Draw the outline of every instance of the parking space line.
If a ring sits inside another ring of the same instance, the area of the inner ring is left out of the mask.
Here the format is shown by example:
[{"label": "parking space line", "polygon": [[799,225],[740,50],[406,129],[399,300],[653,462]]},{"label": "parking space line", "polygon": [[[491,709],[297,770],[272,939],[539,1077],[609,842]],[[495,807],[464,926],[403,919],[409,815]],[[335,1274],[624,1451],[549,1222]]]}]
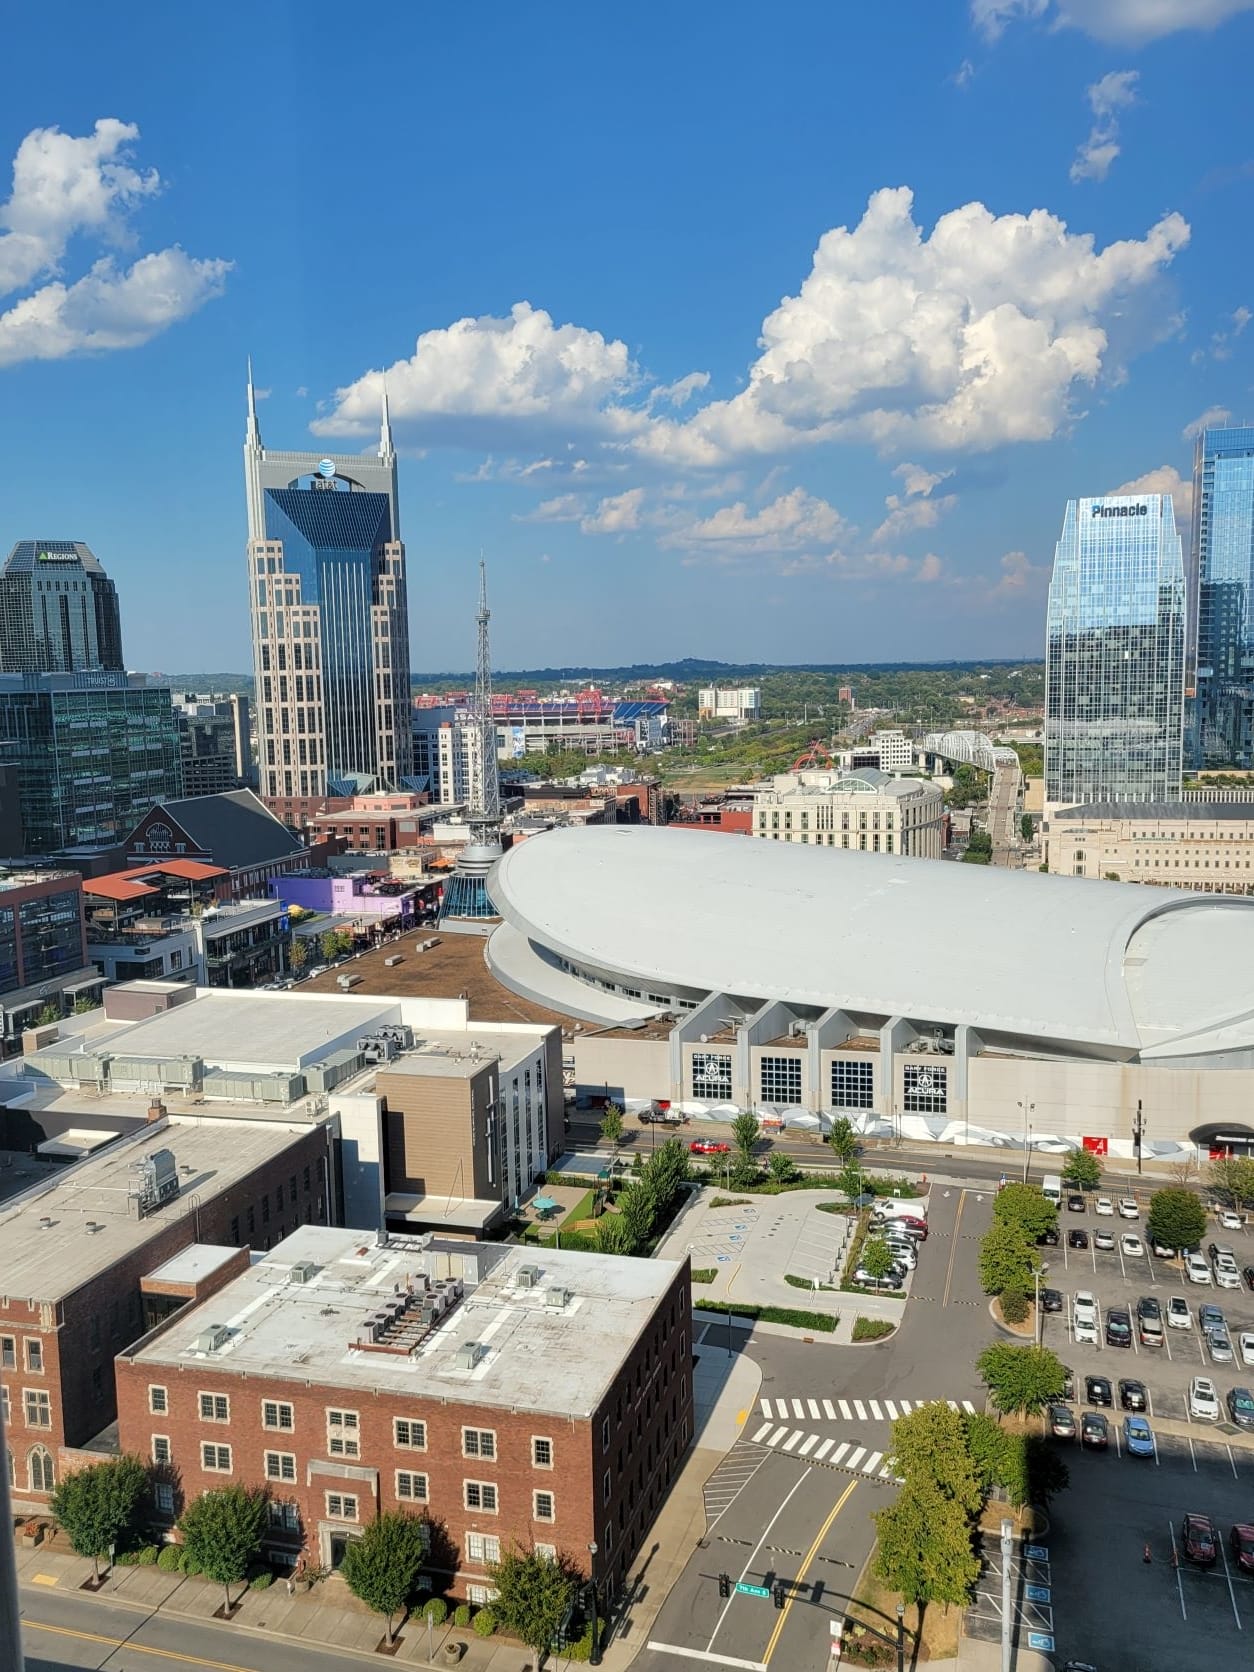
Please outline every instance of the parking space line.
[{"label": "parking space line", "polygon": [[1172,1551],[1172,1562],[1177,1581],[1179,1602],[1183,1620],[1186,1624],[1188,1617],[1184,1597],[1183,1584],[1180,1561],[1174,1534],[1174,1527],[1169,1520],[1168,1525]]},{"label": "parking space line", "polygon": [[1218,1547],[1223,1565],[1225,1579],[1228,1587],[1232,1609],[1238,1630],[1244,1629],[1240,1613],[1237,1607],[1236,1598],[1223,1540],[1216,1536],[1216,1543]]},{"label": "parking space line", "polygon": [[1198,1472],[1198,1467],[1197,1458],[1192,1435],[1187,1435],[1194,1473]]},{"label": "parking space line", "polygon": [[1117,1420],[1114,1424],[1114,1429],[1117,1457],[1121,1458],[1120,1426]]},{"label": "parking space line", "polygon": [[1225,1449],[1227,1452],[1229,1460],[1233,1473],[1235,1479],[1239,1479],[1234,1457],[1230,1445],[1225,1444]]},{"label": "parking space line", "polygon": [[1151,1440],[1156,1467],[1161,1467],[1157,1438],[1151,1427]]}]

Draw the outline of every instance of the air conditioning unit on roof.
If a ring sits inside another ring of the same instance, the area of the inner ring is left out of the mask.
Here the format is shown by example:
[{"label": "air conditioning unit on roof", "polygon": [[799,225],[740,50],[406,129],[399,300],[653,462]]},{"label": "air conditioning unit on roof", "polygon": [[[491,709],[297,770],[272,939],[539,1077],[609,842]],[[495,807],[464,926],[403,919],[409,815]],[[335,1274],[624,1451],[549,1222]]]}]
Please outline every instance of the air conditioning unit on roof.
[{"label": "air conditioning unit on roof", "polygon": [[230,1331],[226,1325],[210,1324],[201,1334],[196,1337],[193,1346],[195,1351],[203,1353],[211,1353],[221,1348],[229,1340]]}]

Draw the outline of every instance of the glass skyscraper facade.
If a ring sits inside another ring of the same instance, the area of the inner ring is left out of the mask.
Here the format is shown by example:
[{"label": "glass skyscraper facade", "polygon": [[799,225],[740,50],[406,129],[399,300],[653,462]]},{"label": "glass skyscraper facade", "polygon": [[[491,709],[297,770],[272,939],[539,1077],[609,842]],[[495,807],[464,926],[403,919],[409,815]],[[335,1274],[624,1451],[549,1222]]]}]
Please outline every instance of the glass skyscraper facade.
[{"label": "glass skyscraper facade", "polygon": [[103,669],[117,671],[124,669],[117,590],[90,548],[81,542],[46,540],[19,541],[13,548],[0,575],[0,673],[65,673]]},{"label": "glass skyscraper facade", "polygon": [[1183,555],[1170,496],[1150,494],[1069,501],[1056,551],[1047,607],[1045,799],[1054,806],[1101,801],[1162,801],[1179,799],[1182,769],[1186,598]]},{"label": "glass skyscraper facade", "polygon": [[1191,766],[1254,766],[1254,427],[1208,428],[1197,437],[1194,466],[1194,504],[1190,578],[1195,591],[1196,638],[1194,691],[1188,733]]}]

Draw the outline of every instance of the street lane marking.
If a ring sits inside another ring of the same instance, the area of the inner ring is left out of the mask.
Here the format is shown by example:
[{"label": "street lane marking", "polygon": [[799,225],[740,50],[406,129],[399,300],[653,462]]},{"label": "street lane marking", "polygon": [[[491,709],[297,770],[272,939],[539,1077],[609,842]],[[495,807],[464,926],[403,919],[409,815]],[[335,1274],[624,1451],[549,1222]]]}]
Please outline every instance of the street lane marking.
[{"label": "street lane marking", "polygon": [[771,1446],[775,1446],[783,1437],[787,1431],[786,1426],[781,1426],[773,1433],[767,1443]]},{"label": "street lane marking", "polygon": [[803,1559],[796,1578],[791,1583],[785,1605],[763,1654],[763,1665],[768,1665],[781,1636],[794,1602],[805,1581],[808,1570],[829,1530],[858,1483],[855,1479],[850,1483],[836,1503],[816,1535],[811,1547]]},{"label": "street lane marking", "polygon": [[827,1419],[832,1420],[836,1420],[836,1409],[830,1399],[824,1398],[822,1402],[824,1413]]},{"label": "street lane marking", "polygon": [[110,1659],[113,1650],[124,1647],[130,1652],[142,1654],[209,1669],[213,1672],[256,1672],[256,1668],[245,1668],[238,1665],[179,1652],[144,1645],[131,1638],[123,1639],[46,1623],[23,1614],[23,1628],[25,1632],[40,1631],[86,1642],[110,1646]]},{"label": "street lane marking", "polygon": [[867,1420],[867,1412],[862,1402],[856,1399],[852,1402],[859,1422]]},{"label": "street lane marking", "polygon": [[772,1408],[770,1399],[763,1397],[760,1401],[761,1412],[764,1417],[772,1418]]},{"label": "street lane marking", "polygon": [[896,1406],[894,1402],[886,1399],[884,1405],[890,1419],[896,1421],[898,1415]]},{"label": "street lane marking", "polygon": [[907,1415],[911,1413],[912,1407],[912,1402],[908,1400],[899,1401],[902,1412]]},{"label": "street lane marking", "polygon": [[1187,1610],[1185,1605],[1181,1569],[1172,1522],[1168,1522],[1172,1551],[1172,1561],[1177,1580],[1179,1599],[1183,1621],[1187,1623]]},{"label": "street lane marking", "polygon": [[958,1412],[960,1408],[956,1400],[951,1399],[944,1401],[953,1412]]},{"label": "street lane marking", "polygon": [[646,1646],[651,1651],[733,1668],[741,1669],[745,1672],[768,1672],[765,1663],[702,1651],[683,1646],[672,1645],[651,1639]]},{"label": "street lane marking", "polygon": [[962,1400],[963,1409],[969,1414],[978,1414],[975,1405],[969,1400]]},{"label": "street lane marking", "polygon": [[849,1443],[843,1443],[834,1451],[831,1457],[830,1462],[834,1465],[838,1464],[843,1456],[849,1449]]},{"label": "street lane marking", "polygon": [[819,1437],[816,1435],[810,1435],[800,1449],[798,1455],[801,1456],[807,1456],[812,1449],[817,1445]]},{"label": "street lane marking", "polygon": [[820,1411],[818,1403],[814,1398],[807,1399],[808,1413],[812,1420],[818,1420],[820,1416]]},{"label": "street lane marking", "polygon": [[[808,1466],[799,1476],[782,1500],[745,1564],[739,1577],[741,1583],[751,1570],[758,1555],[778,1520],[783,1513],[791,1499],[809,1477],[811,1470]],[[737,1593],[733,1592],[732,1596],[726,1600],[707,1645],[707,1654],[712,1650],[714,1641],[727,1615],[735,1600]]]},{"label": "street lane marking", "polygon": [[792,1400],[792,1415],[796,1418],[802,1418],[806,1414],[803,1408],[801,1400],[794,1397]]},{"label": "street lane marking", "polygon": [[966,1191],[960,1191],[954,1227],[951,1236],[951,1248],[942,1300],[942,1306],[948,1306],[959,1239],[959,1230],[966,1197]]},{"label": "street lane marking", "polygon": [[882,1420],[881,1412],[878,1402],[870,1399],[869,1403],[872,1416],[875,1420]]},{"label": "street lane marking", "polygon": [[861,1472],[865,1475],[870,1475],[874,1473],[877,1467],[882,1461],[884,1453],[880,1451],[875,1451],[862,1466]]},{"label": "street lane marking", "polygon": [[858,1447],[850,1456],[845,1466],[850,1469],[854,1469],[862,1458],[866,1455],[866,1447]]},{"label": "street lane marking", "polygon": [[823,1442],[814,1455],[814,1460],[818,1461],[822,1460],[827,1452],[832,1448],[834,1441],[829,1438]]},{"label": "street lane marking", "polygon": [[752,1438],[755,1443],[761,1441],[764,1435],[770,1431],[772,1424],[768,1421],[763,1424],[755,1433]]},{"label": "street lane marking", "polygon": [[852,1412],[849,1403],[844,1399],[839,1399],[838,1402],[842,1417],[848,1420],[852,1420]]}]

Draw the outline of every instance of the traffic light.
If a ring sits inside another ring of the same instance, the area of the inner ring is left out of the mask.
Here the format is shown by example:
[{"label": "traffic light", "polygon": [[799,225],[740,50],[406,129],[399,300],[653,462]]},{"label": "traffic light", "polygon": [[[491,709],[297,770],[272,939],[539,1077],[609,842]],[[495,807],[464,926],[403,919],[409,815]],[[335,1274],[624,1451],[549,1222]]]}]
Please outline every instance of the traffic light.
[{"label": "traffic light", "polygon": [[730,1597],[732,1589],[731,1579],[729,1574],[725,1572],[721,1572],[718,1577],[719,1591],[720,1598],[726,1598]]},{"label": "traffic light", "polygon": [[777,1610],[782,1610],[785,1605],[785,1585],[783,1581],[778,1581],[773,1585],[772,1594],[774,1606]]}]

